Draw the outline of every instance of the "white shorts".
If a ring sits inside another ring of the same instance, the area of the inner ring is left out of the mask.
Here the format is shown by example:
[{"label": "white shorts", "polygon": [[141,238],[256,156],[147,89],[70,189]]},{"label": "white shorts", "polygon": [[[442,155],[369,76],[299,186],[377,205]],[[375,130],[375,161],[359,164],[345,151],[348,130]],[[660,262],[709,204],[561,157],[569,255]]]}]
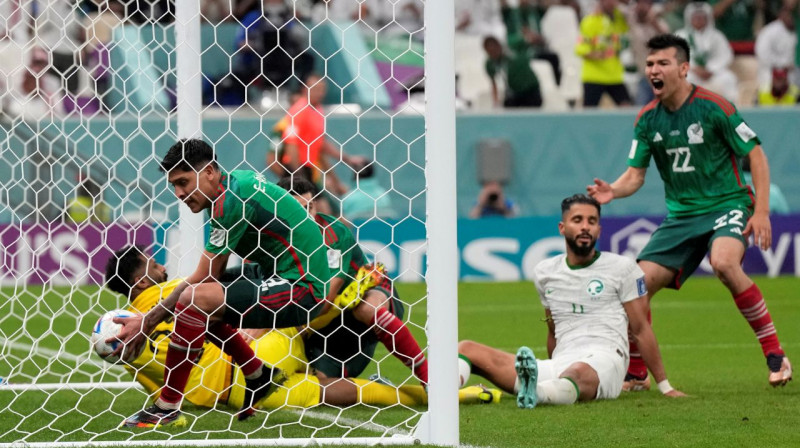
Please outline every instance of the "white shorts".
[{"label": "white shorts", "polygon": [[585,363],[597,372],[599,382],[596,399],[615,399],[620,395],[629,360],[625,354],[617,350],[601,349],[594,347],[590,349],[570,350],[557,356],[552,360],[538,360],[538,381],[544,381],[558,378],[568,367],[577,362]]}]

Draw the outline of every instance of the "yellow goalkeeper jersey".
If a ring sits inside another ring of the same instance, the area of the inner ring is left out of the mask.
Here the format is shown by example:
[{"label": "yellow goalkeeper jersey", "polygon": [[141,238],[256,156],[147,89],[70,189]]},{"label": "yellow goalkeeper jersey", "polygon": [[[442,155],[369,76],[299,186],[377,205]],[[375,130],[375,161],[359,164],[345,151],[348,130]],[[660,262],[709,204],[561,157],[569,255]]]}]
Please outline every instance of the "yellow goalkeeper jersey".
[{"label": "yellow goalkeeper jersey", "polygon": [[[288,379],[279,390],[260,402],[256,407],[272,409],[284,406],[310,407],[320,403],[320,390],[318,378],[307,374],[309,370],[302,338],[294,328],[270,331],[250,344],[259,358],[265,362],[283,369],[288,374]],[[198,406],[212,407],[218,404],[226,404],[237,408],[242,406],[244,393],[244,379],[239,368],[215,345],[206,341],[194,361],[198,364],[191,372],[185,391],[185,399]],[[150,335],[143,351],[136,359],[125,367],[144,388],[155,398],[157,392],[164,384],[164,376],[166,355],[174,324],[172,319],[159,324]],[[176,279],[149,288],[134,298],[129,307],[129,311],[145,313],[170,293],[183,279]]]}]

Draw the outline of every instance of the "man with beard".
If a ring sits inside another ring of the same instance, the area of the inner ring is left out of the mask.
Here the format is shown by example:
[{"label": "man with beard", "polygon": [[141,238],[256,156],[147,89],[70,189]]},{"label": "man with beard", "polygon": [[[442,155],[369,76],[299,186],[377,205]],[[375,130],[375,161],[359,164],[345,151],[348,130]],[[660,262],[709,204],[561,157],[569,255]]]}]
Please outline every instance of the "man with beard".
[{"label": "man with beard", "polygon": [[614,399],[620,395],[629,357],[628,332],[638,344],[645,361],[659,383],[662,393],[674,398],[685,394],[671,387],[665,373],[656,339],[647,318],[646,288],[644,274],[634,261],[616,254],[596,250],[595,245],[600,232],[600,204],[594,199],[585,195],[575,195],[562,200],[562,220],[559,224],[559,231],[566,240],[566,253],[541,261],[534,270],[534,282],[544,309],[548,328],[547,347],[550,360],[537,360],[530,348],[522,347],[514,355],[471,341],[460,341],[459,346],[459,373],[462,384],[474,373],[487,379],[505,391],[516,394],[518,408],[532,408],[539,404],[571,404],[579,400]]},{"label": "man with beard", "polygon": [[[739,311],[749,324],[760,344],[769,370],[768,381],[773,387],[785,385],[792,377],[792,367],[782,348],[761,291],[740,265],[752,235],[755,243],[762,251],[770,248],[772,239],[769,215],[769,168],[767,158],[757,135],[740,116],[734,105],[715,93],[690,83],[687,77],[691,70],[690,47],[686,40],[675,35],[663,34],[649,39],[646,73],[656,98],[641,110],[635,124],[634,136],[627,160],[628,169],[612,184],[599,179],[587,187],[588,193],[602,204],[633,195],[644,185],[647,168],[653,160],[663,181],[668,214],[637,258],[647,281],[647,310],[652,296],[665,287],[679,289],[697,268],[707,253],[713,271],[730,292]],[[650,388],[647,371],[633,346],[624,390],[641,390]],[[742,180],[742,165],[745,158],[749,160],[755,193]]]}]

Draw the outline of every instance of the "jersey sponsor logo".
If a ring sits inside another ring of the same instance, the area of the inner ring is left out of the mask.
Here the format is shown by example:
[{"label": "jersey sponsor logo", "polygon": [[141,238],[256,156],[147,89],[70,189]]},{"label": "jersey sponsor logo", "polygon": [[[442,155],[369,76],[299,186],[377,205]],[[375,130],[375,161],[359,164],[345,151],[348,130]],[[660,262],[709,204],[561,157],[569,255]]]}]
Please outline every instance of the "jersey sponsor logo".
[{"label": "jersey sponsor logo", "polygon": [[657,132],[654,137],[652,141],[655,142],[661,142],[663,139],[660,133],[658,132]]},{"label": "jersey sponsor logo", "polygon": [[631,159],[632,159],[635,157],[636,151],[638,144],[638,140],[634,139],[632,142],[632,143],[628,158]]},{"label": "jersey sponsor logo", "polygon": [[673,130],[668,134],[671,136],[676,136],[680,135],[680,131],[678,130]]},{"label": "jersey sponsor logo", "polygon": [[268,292],[270,288],[290,283],[287,280],[279,277],[272,277],[268,279],[261,282],[260,289],[262,295]]},{"label": "jersey sponsor logo", "polygon": [[698,123],[693,123],[688,127],[687,131],[687,135],[689,144],[700,144],[704,143],[703,134],[703,129],[701,123],[697,122]]},{"label": "jersey sponsor logo", "polygon": [[328,249],[327,254],[328,265],[330,269],[339,269],[341,265],[341,251],[334,249]]},{"label": "jersey sponsor logo", "polygon": [[218,247],[222,247],[225,245],[227,237],[227,231],[219,228],[215,228],[210,231],[209,242],[213,245]]},{"label": "jersey sponsor logo", "polygon": [[636,280],[637,288],[637,292],[639,296],[640,297],[645,296],[647,293],[647,289],[645,279],[644,277],[641,277]]},{"label": "jersey sponsor logo", "polygon": [[587,287],[587,291],[592,298],[596,298],[601,294],[604,289],[604,285],[602,281],[597,279],[593,279],[588,283]]},{"label": "jersey sponsor logo", "polygon": [[748,127],[746,123],[742,122],[735,129],[737,134],[745,143],[756,137],[756,133],[752,129]]},{"label": "jersey sponsor logo", "polygon": [[554,290],[550,288],[547,288],[545,291],[545,296],[548,296],[552,294]]}]

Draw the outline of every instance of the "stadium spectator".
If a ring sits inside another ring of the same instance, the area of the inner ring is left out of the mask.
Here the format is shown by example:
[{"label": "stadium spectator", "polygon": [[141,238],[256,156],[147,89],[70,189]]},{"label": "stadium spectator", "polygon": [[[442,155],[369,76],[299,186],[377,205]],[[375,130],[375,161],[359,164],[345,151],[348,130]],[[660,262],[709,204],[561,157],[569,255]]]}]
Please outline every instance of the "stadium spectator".
[{"label": "stadium spectator", "polygon": [[738,92],[738,80],[734,74],[729,68],[733,60],[733,54],[729,43],[724,34],[715,28],[712,7],[706,2],[694,2],[687,5],[684,14],[687,25],[676,33],[688,42],[691,50],[691,69],[687,77],[688,82],[703,87],[720,94],[730,101],[736,100]]},{"label": "stadium spectator", "polygon": [[41,120],[50,121],[55,119],[62,118],[66,115],[60,81],[48,71],[48,56],[46,51],[40,48],[34,48],[26,57],[29,61],[29,65],[21,70],[21,76],[13,76],[8,79],[16,84],[11,86],[5,95],[2,108],[5,114],[13,119],[16,118],[33,123]]},{"label": "stadium spectator", "polygon": [[489,35],[499,37],[506,35],[505,25],[503,23],[500,12],[500,8],[498,0],[460,0],[455,3],[455,19],[456,33],[461,33],[482,38]]},{"label": "stadium spectator", "polygon": [[[206,335],[226,342],[226,352],[242,370],[246,380],[245,397],[238,418],[243,420],[253,415],[253,404],[275,391],[273,381],[284,377],[281,371],[263,363],[234,328],[283,328],[305,324],[331,306],[327,300],[326,283],[330,277],[326,254],[319,250],[324,244],[318,226],[308,218],[306,210],[278,186],[267,181],[262,174],[243,170],[223,172],[217,164],[213,148],[201,139],[179,140],[170,148],[160,164],[177,198],[195,213],[209,211],[211,215],[208,241],[195,271],[146,315],[115,319],[122,327],[118,337],[128,349],[135,352],[159,323],[174,315],[175,330],[172,334],[165,365],[169,373],[165,386],[154,404],[126,421],[129,426],[154,423],[164,425],[179,421],[184,390],[193,366],[189,354],[201,350]],[[259,264],[262,275],[258,281],[241,277],[227,283],[222,276],[231,253]],[[356,287],[353,302],[358,300]]]},{"label": "stadium spectator", "polygon": [[[493,102],[496,108],[501,105],[508,108],[521,107],[539,107],[543,104],[538,80],[530,65],[530,58],[528,53],[527,44],[523,41],[515,42],[518,46],[507,51],[498,39],[493,36],[486,36],[483,45],[487,58],[485,65],[485,70],[491,82]],[[503,82],[505,89],[504,98],[501,103],[499,83]]]},{"label": "stadium spectator", "polygon": [[217,24],[221,22],[233,20],[231,0],[204,0],[201,4],[201,13],[204,20],[211,24]]},{"label": "stadium spectator", "polygon": [[302,176],[324,188],[327,200],[319,203],[320,212],[327,213],[339,208],[337,197],[346,193],[349,189],[341,181],[335,171],[336,166],[342,162],[351,167],[364,161],[363,157],[351,156],[336,148],[324,132],[326,127],[323,102],[327,92],[327,82],[320,76],[313,74],[306,78],[297,100],[291,106],[287,114],[276,126],[282,134],[282,142],[277,151],[267,151],[267,167],[279,177],[289,174]]},{"label": "stadium spectator", "polygon": [[[412,370],[415,377],[423,384],[428,384],[428,363],[425,355],[409,329],[402,320],[404,309],[391,280],[385,275],[380,275],[380,281],[372,288],[365,292],[361,291],[363,298],[359,303],[354,303],[339,320],[340,309],[334,306],[311,325],[315,331],[307,338],[306,351],[312,365],[319,375],[334,377],[359,376],[371,361],[378,342],[382,343],[387,351]],[[336,218],[317,212],[318,192],[314,184],[304,178],[287,176],[279,181],[278,185],[288,191],[309,213],[323,234],[332,279],[329,284],[329,300],[335,303],[337,295],[344,294],[347,289],[358,288],[359,278],[362,269],[372,269],[366,256],[350,229]]]},{"label": "stadium spectator", "polygon": [[396,214],[389,194],[374,175],[374,163],[363,162],[353,167],[354,171],[355,188],[342,199],[342,215],[349,221],[370,219],[374,217],[385,218],[391,218]]},{"label": "stadium spectator", "polygon": [[758,59],[758,78],[759,84],[763,85],[770,82],[774,74],[773,69],[778,68],[791,67],[795,65],[796,50],[798,39],[795,23],[793,8],[785,5],[780,11],[777,19],[764,27],[757,36],[755,44],[755,52]]},{"label": "stadium spectator", "polygon": [[103,194],[101,188],[94,179],[88,176],[82,176],[78,178],[80,182],[77,189],[75,198],[67,205],[66,214],[66,222],[79,224],[87,222],[98,223],[108,222],[111,217],[110,210],[103,200]]},{"label": "stadium spectator", "polygon": [[541,7],[540,3],[533,0],[520,0],[518,6],[513,8],[508,5],[507,0],[501,0],[501,12],[507,31],[507,38],[509,47],[524,51],[528,54],[529,58],[545,60],[552,66],[556,84],[560,84],[561,74],[560,62],[558,55],[548,48],[547,43],[541,33],[541,22],[546,9]]},{"label": "stadium spectator", "polygon": [[[400,404],[407,406],[423,406],[427,404],[427,395],[421,386],[406,385],[395,387],[372,381],[351,377],[344,381],[339,378],[309,375],[309,361],[304,350],[308,332],[300,332],[297,327],[272,331],[252,337],[250,331],[244,329],[241,334],[259,357],[269,361],[287,373],[283,386],[257,405],[259,409],[276,409],[286,407],[310,408],[323,403],[334,406],[361,404],[381,406]],[[115,252],[106,265],[105,283],[109,289],[124,296],[129,302],[129,312],[146,313],[158,304],[161,297],[168,295],[183,279],[168,281],[165,267],[156,263],[145,255],[145,248],[137,246],[125,246]],[[196,368],[187,385],[186,400],[197,406],[211,408],[218,406],[239,407],[243,404],[245,381],[240,369],[236,367],[232,370],[221,349],[226,341],[211,340],[204,343],[202,353],[195,362]],[[164,385],[166,356],[170,339],[168,335],[174,331],[174,323],[170,321],[159,324],[149,335],[152,345],[147,343],[137,358],[126,360],[125,368],[144,388],[150,395],[155,395]],[[493,403],[499,401],[500,391],[473,386],[459,390],[459,402],[464,403]],[[255,271],[236,267],[228,270],[225,275],[235,277]],[[186,419],[182,417],[171,425],[177,426]],[[139,427],[154,426],[144,424]]]},{"label": "stadium spectator", "polygon": [[249,11],[242,20],[242,26],[237,33],[233,73],[221,81],[224,89],[234,90],[240,98],[239,105],[247,97],[246,90],[250,87],[256,87],[268,91],[296,87],[298,82],[310,74],[313,67],[313,56],[308,52],[309,38],[309,31],[295,16],[292,8],[283,0],[262,0],[259,8]]},{"label": "stadium spectator", "polygon": [[114,29],[122,25],[125,16],[124,5],[116,0],[92,0],[98,9],[86,14],[83,23],[85,30],[85,44],[80,51],[90,80],[90,86],[100,100],[104,99],[111,85],[110,52]]},{"label": "stadium spectator", "polygon": [[754,55],[756,18],[762,14],[764,1],[742,0],[711,0],[708,2],[712,5],[712,23],[728,40],[735,55]]},{"label": "stadium spectator", "polygon": [[759,91],[758,100],[758,105],[763,107],[780,106],[793,106],[800,102],[800,89],[795,85],[791,83],[789,74],[791,70],[788,68],[776,68],[772,70],[772,75],[770,81],[762,86]]},{"label": "stadium spectator", "polygon": [[381,30],[381,34],[385,33],[391,36],[401,36],[410,35],[412,39],[420,41],[424,40],[423,2],[420,0],[392,0],[394,1],[384,3],[384,8],[383,19],[387,25]]},{"label": "stadium spectator", "polygon": [[667,0],[662,3],[664,10],[662,16],[666,23],[668,24],[670,31],[677,31],[685,26],[684,19],[684,13],[686,5],[692,1],[690,0]]},{"label": "stadium spectator", "polygon": [[60,0],[39,0],[35,9],[33,23],[37,45],[48,52],[50,59],[50,71],[61,80],[64,93],[74,97],[78,95],[80,86],[78,73],[80,66],[78,51],[82,44],[83,28],[77,14],[78,8],[77,2]]},{"label": "stadium spectator", "polygon": [[641,351],[659,384],[660,391],[671,398],[685,395],[669,386],[657,342],[647,318],[647,306],[644,273],[632,260],[620,255],[596,250],[595,245],[600,232],[600,204],[586,195],[575,195],[561,201],[562,216],[558,228],[566,243],[566,253],[541,261],[533,270],[533,280],[543,307],[548,328],[547,345],[549,360],[537,360],[529,347],[521,347],[515,355],[471,341],[460,341],[459,346],[459,375],[462,386],[472,372],[487,379],[505,391],[516,395],[519,408],[532,408],[539,404],[571,404],[580,401],[617,398],[621,392],[628,358],[628,334],[640,344]]},{"label": "stadium spectator", "polygon": [[[782,348],[761,291],[742,269],[741,263],[751,235],[759,248],[765,250],[771,247],[772,237],[769,216],[769,195],[759,194],[754,198],[750,189],[739,182],[739,163],[730,163],[746,156],[750,159],[755,190],[763,192],[769,189],[769,167],[758,136],[743,120],[733,105],[719,95],[690,83],[686,78],[691,69],[689,43],[676,35],[659,35],[649,41],[648,74],[657,100],[644,107],[636,120],[633,144],[629,153],[627,170],[612,184],[596,178],[586,191],[601,203],[633,195],[644,184],[647,167],[653,159],[664,183],[668,215],[638,256],[638,261],[647,281],[648,300],[665,287],[679,289],[699,265],[708,251],[713,271],[730,292],[739,311],[748,322],[759,341],[769,369],[768,380],[772,386],[785,385],[792,377],[791,365]],[[632,356],[625,387],[631,391],[649,388],[647,370],[641,359]],[[632,347],[631,354],[639,351]]]},{"label": "stadium spectator", "polygon": [[584,87],[583,102],[584,107],[595,107],[599,104],[603,94],[608,93],[617,106],[626,106],[632,104],[629,94],[623,82],[624,69],[619,57],[622,46],[622,41],[629,28],[623,13],[618,7],[618,0],[598,0],[597,7],[593,13],[585,16],[581,22],[580,29],[580,37],[575,50],[578,55],[583,58],[582,79]]},{"label": "stadium spectator", "polygon": [[517,208],[513,201],[505,196],[501,183],[496,181],[489,181],[484,184],[480,192],[476,203],[470,212],[470,218],[499,217],[514,217],[517,213]]},{"label": "stadium spectator", "polygon": [[668,25],[661,17],[663,10],[663,5],[654,5],[653,0],[635,0],[627,11],[627,18],[629,26],[629,39],[637,74],[639,78],[638,87],[635,96],[636,105],[645,105],[654,98],[649,80],[645,74],[645,62],[647,54],[646,42],[656,35],[670,32]]}]

